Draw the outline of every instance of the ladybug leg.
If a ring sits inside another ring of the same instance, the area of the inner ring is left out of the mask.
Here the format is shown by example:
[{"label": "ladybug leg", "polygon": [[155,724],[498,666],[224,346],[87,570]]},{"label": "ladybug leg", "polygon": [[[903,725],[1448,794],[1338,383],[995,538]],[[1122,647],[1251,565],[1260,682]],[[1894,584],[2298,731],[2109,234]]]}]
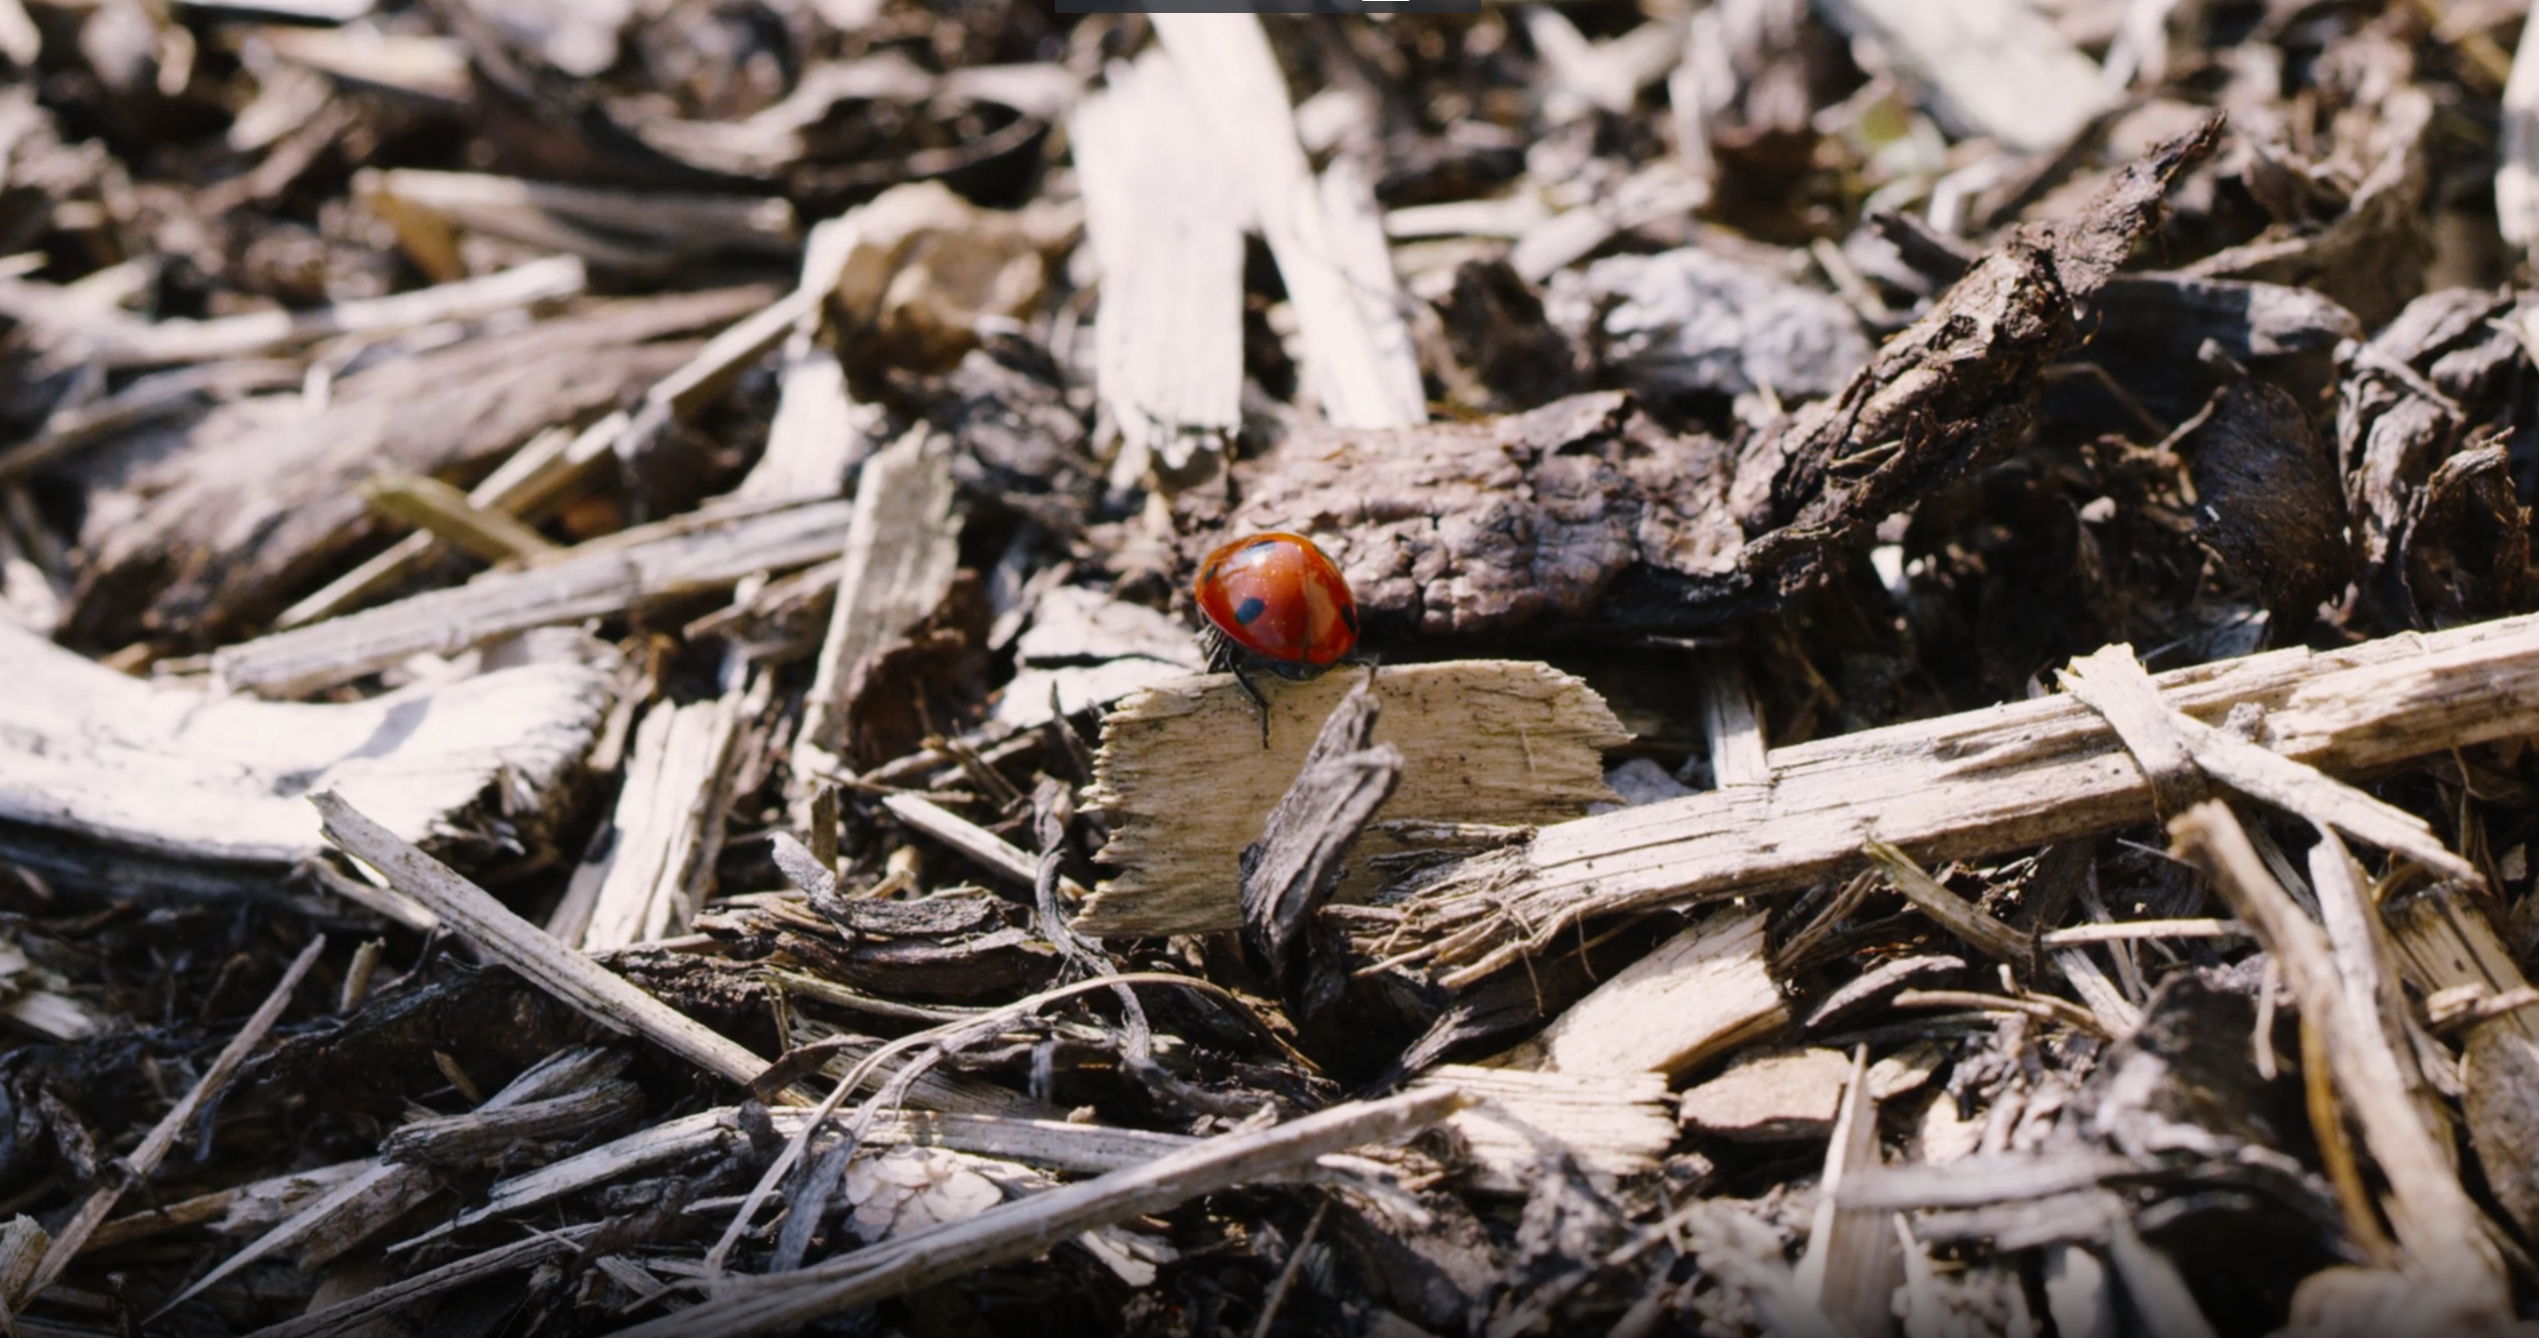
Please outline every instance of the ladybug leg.
[{"label": "ladybug leg", "polygon": [[1270,745],[1269,710],[1265,697],[1239,664],[1232,664],[1230,669],[1238,685],[1255,703],[1260,719],[1262,746],[1266,751]]},{"label": "ladybug leg", "polygon": [[1269,748],[1269,709],[1265,698],[1245,672],[1241,652],[1234,642],[1212,624],[1200,630],[1198,638],[1208,668],[1214,672],[1231,672],[1239,687],[1254,701],[1260,717],[1263,749]]},{"label": "ladybug leg", "polygon": [[1204,624],[1195,635],[1205,666],[1210,672],[1226,672],[1236,670],[1238,661],[1237,646],[1213,624]]}]

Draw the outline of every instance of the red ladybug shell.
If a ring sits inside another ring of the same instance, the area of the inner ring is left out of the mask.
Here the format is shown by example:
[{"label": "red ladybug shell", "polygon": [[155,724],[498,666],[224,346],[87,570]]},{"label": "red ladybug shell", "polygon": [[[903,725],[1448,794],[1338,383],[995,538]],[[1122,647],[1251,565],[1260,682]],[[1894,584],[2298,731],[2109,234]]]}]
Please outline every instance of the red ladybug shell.
[{"label": "red ladybug shell", "polygon": [[1235,647],[1280,666],[1312,672],[1327,668],[1350,654],[1357,641],[1359,621],[1353,598],[1338,568],[1308,540],[1292,533],[1271,532],[1240,539],[1214,550],[1201,565],[1193,589],[1200,611]]}]

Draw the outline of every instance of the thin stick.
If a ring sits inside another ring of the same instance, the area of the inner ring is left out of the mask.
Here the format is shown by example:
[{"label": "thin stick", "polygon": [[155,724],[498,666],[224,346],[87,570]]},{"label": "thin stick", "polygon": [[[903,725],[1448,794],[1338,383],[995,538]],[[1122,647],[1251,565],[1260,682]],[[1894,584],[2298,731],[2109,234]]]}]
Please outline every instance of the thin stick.
[{"label": "thin stick", "polygon": [[1350,1147],[1398,1141],[1473,1103],[1465,1093],[1449,1087],[1415,1089],[1380,1101],[1353,1103],[1262,1131],[1224,1135],[1145,1164],[1009,1202],[968,1219],[906,1236],[795,1272],[739,1281],[690,1309],[625,1330],[620,1338],[730,1338],[795,1329],[818,1319],[988,1267],[1035,1257],[1080,1233],[1177,1206],[1194,1198],[1262,1180]]},{"label": "thin stick", "polygon": [[1263,1304],[1262,1310],[1252,1331],[1252,1338],[1267,1338],[1310,1246],[1328,1214],[1330,1200],[1326,1197],[1317,1206],[1313,1215],[1291,1250]]},{"label": "thin stick", "polygon": [[682,1014],[624,978],[557,941],[450,868],[360,813],[332,790],[310,794],[330,841],[384,874],[391,886],[437,913],[442,921],[542,988],[613,1030],[639,1034],[700,1068],[744,1086],[767,1067],[765,1059]]},{"label": "thin stick", "polygon": [[1969,1008],[1992,1012],[2010,1011],[2022,1013],[2049,1021],[2057,1021],[2103,1037],[2107,1036],[2106,1028],[2093,1013],[2069,1001],[2049,996],[2000,996],[1965,990],[1905,990],[1893,997],[1893,1006],[1901,1008]]},{"label": "thin stick", "polygon": [[2245,937],[2251,935],[2246,926],[2234,920],[2203,917],[2088,924],[2047,931],[2037,937],[2047,949],[2108,942],[2176,937],[2183,938]]},{"label": "thin stick", "polygon": [[57,1280],[111,1212],[127,1185],[147,1180],[203,1106],[226,1083],[287,1009],[294,991],[315,964],[327,943],[320,934],[303,949],[265,1000],[183,1097],[173,1104],[124,1163],[125,1173],[93,1192],[67,1225],[56,1235],[33,1276],[10,1309],[19,1311]]},{"label": "thin stick", "polygon": [[2305,915],[2267,870],[2228,807],[2206,800],[2169,823],[2176,853],[2192,861],[2221,892],[2281,966],[2300,1003],[2303,1019],[2320,1025],[2338,1093],[2352,1108],[2367,1148],[2390,1184],[2392,1226],[2411,1273],[2427,1282],[2428,1303],[2439,1303],[2464,1328],[2506,1314],[2509,1303],[2502,1265],[2487,1242],[2477,1206],[2465,1193],[2442,1147],[2407,1093],[2399,1060],[2377,1017],[2364,1013],[2349,999],[2324,930]]},{"label": "thin stick", "polygon": [[[884,796],[883,806],[904,822],[960,852],[982,866],[1026,887],[1036,881],[1038,860],[992,832],[914,793],[894,793]],[[1060,887],[1078,903],[1090,894],[1072,879],[1061,878]]]},{"label": "thin stick", "polygon": [[[728,1256],[761,1207],[843,1099],[861,1088],[888,1060],[971,1031],[989,1035],[1028,1016],[1046,1004],[1107,988],[1124,988],[1132,984],[1164,984],[1190,988],[1227,1002],[1262,1034],[1276,1043],[1293,1061],[1311,1071],[1311,1063],[1285,1044],[1257,1013],[1230,992],[1203,979],[1156,972],[1135,972],[1102,976],[1061,985],[989,1011],[956,1019],[898,1038],[879,1047],[852,1066],[756,1182],[731,1223],[705,1257],[709,1276],[719,1276]],[[869,1107],[859,1111],[849,1135],[861,1141],[873,1110]]]},{"label": "thin stick", "polygon": [[249,1338],[311,1338],[360,1330],[371,1321],[417,1301],[499,1272],[541,1264],[556,1256],[570,1254],[579,1242],[599,1229],[594,1224],[534,1236],[454,1261],[413,1276],[348,1298],[326,1308],[255,1331]]}]

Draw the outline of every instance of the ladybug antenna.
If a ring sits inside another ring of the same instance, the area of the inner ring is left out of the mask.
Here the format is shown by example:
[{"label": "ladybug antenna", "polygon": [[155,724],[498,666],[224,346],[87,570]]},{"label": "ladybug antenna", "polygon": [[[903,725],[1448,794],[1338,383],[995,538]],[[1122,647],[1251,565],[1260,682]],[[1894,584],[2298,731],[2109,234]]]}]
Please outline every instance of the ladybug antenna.
[{"label": "ladybug antenna", "polygon": [[1239,664],[1231,666],[1231,672],[1238,685],[1255,703],[1260,718],[1262,746],[1265,751],[1270,747],[1270,714],[1266,699]]}]

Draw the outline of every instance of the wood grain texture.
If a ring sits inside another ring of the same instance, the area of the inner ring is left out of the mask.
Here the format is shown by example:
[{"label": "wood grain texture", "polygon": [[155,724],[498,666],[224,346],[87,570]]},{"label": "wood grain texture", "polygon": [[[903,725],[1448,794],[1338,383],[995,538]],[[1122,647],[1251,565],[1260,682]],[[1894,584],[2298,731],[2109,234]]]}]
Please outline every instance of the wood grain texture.
[{"label": "wood grain texture", "polygon": [[331,785],[356,798],[397,834],[454,861],[472,862],[508,846],[535,850],[565,816],[566,794],[598,732],[612,696],[608,674],[579,664],[545,662],[346,704],[281,704],[212,696],[195,688],[134,680],[16,629],[0,626],[0,677],[13,686],[0,696],[0,855],[78,884],[95,880],[133,893],[132,859],[163,869],[162,889],[207,892],[272,885],[276,873],[323,850],[318,820],[301,795]]},{"label": "wood grain texture", "polygon": [[512,632],[620,614],[657,603],[728,587],[750,574],[806,566],[834,556],[845,538],[850,503],[832,500],[795,504],[726,504],[577,546],[534,568],[489,572],[465,585],[427,592],[357,613],[225,647],[213,655],[213,674],[223,685],[271,696],[289,696],[349,681],[422,653],[450,655]]},{"label": "wood grain texture", "polygon": [[[1093,936],[1203,932],[1239,927],[1238,860],[1292,780],[1326,716],[1367,672],[1345,668],[1307,683],[1260,682],[1271,707],[1271,746],[1259,749],[1256,710],[1229,675],[1196,675],[1128,698],[1107,719],[1088,802],[1108,814],[1113,835],[1101,858],[1123,872],[1097,889],[1075,927]],[[1535,662],[1455,661],[1382,669],[1375,678],[1383,709],[1373,739],[1399,747],[1404,758],[1398,787],[1377,818],[1516,825],[1561,822],[1615,797],[1602,778],[1602,750],[1627,738],[1611,711],[1582,681]],[[1366,833],[1336,899],[1361,900],[1377,886],[1366,858],[1403,848],[1379,826]]]},{"label": "wood grain texture", "polygon": [[1523,1194],[1531,1188],[1545,1153],[1564,1150],[1593,1176],[1616,1177],[1651,1171],[1676,1136],[1676,1120],[1668,1105],[1664,1078],[1651,1072],[1565,1075],[1447,1064],[1410,1086],[1409,1091],[1458,1090],[1479,1103],[1447,1118],[1445,1127],[1460,1139],[1471,1158],[1473,1187],[1489,1192]]},{"label": "wood grain texture", "polygon": [[1723,910],[1675,935],[1564,1011],[1540,1036],[1518,1050],[1517,1063],[1560,1073],[1588,1075],[1652,1071],[1684,1078],[1733,1047],[1776,1029],[1790,1020],[1782,991],[1769,968],[1764,911]]},{"label": "wood grain texture", "polygon": [[[2150,785],[2103,720],[2076,699],[2059,695],[1805,743],[1769,753],[1772,779],[1546,827],[1529,846],[1477,856],[1420,889],[1404,905],[1409,929],[1399,939],[1454,967],[1449,983],[1473,979],[1562,938],[1583,917],[1795,887],[1856,868],[1866,839],[1880,837],[1926,862],[1971,858],[2109,832],[2154,818]],[[2273,752],[2337,775],[2368,774],[2428,754],[2539,730],[2539,617],[2524,616],[2430,634],[2398,636],[2327,654],[2294,648],[2157,675],[2163,703],[2210,723],[2244,701],[2267,712],[2256,741]]]}]

